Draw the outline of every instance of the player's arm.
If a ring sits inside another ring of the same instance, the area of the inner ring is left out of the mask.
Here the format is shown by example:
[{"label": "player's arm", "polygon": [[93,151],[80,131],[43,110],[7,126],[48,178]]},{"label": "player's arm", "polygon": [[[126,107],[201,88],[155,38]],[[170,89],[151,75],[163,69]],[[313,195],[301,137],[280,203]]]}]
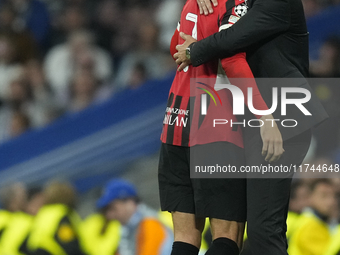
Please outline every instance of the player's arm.
[{"label": "player's arm", "polygon": [[229,57],[239,52],[244,52],[249,47],[263,40],[265,40],[289,28],[290,20],[290,7],[289,0],[256,0],[252,7],[244,17],[233,26],[228,29],[223,30],[195,43],[191,46],[190,61],[187,61],[185,51],[190,44],[195,41],[191,36],[187,35],[183,36],[186,42],[177,46],[178,53],[176,56],[178,65],[179,64],[186,62],[187,64],[191,62],[193,66],[198,66],[212,59]]},{"label": "player's arm", "polygon": [[170,45],[170,52],[171,56],[175,59],[174,60],[176,59],[173,57],[176,52],[177,54],[177,50],[176,47],[179,41],[179,35],[180,23],[178,23],[177,27],[172,37]]},{"label": "player's arm", "polygon": [[[246,60],[246,53],[238,53],[231,57],[225,58],[221,60],[222,67],[226,74],[228,78],[242,78],[237,85],[242,91],[245,96],[245,102],[248,107],[248,103],[247,92],[248,88],[252,88],[253,100],[253,105],[255,109],[260,110],[268,110],[268,108],[260,93],[256,83],[252,72]],[[262,115],[254,115],[258,118],[262,118]]]}]

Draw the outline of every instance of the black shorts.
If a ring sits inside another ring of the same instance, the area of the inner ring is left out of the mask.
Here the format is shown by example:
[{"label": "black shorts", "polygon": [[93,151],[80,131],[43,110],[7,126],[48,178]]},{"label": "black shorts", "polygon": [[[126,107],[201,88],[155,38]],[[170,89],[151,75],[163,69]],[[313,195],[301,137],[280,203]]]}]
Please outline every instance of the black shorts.
[{"label": "black shorts", "polygon": [[237,166],[245,165],[244,150],[231,143],[225,142],[219,142],[203,145],[198,145],[191,147],[183,147],[166,144],[162,144],[160,156],[158,175],[160,196],[161,208],[164,211],[175,211],[195,214],[200,217],[208,217],[232,221],[242,222],[246,222],[246,179],[208,178],[190,178],[190,150],[204,150],[206,156],[213,164],[226,165],[230,164]]}]

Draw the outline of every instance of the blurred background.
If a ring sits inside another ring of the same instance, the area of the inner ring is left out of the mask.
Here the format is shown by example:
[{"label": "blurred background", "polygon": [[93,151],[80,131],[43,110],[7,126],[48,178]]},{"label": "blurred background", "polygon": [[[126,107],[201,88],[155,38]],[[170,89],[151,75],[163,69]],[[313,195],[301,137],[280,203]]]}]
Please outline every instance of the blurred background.
[{"label": "blurred background", "polygon": [[[64,181],[73,185],[77,191],[76,209],[83,218],[96,211],[95,203],[102,191],[103,186],[112,178],[119,177],[129,180],[137,186],[140,199],[154,209],[159,210],[157,175],[158,155],[163,114],[176,66],[169,53],[170,40],[179,19],[184,0],[0,0],[0,188],[20,183],[30,189],[43,187],[52,180]],[[340,76],[340,0],[303,0],[310,38],[310,66],[311,76],[317,78],[335,78]],[[315,130],[312,144],[306,162],[317,164],[340,164],[340,87],[316,80],[312,85],[331,116],[329,120]],[[331,220],[333,225],[337,225],[339,217],[340,180],[333,177],[329,182],[332,187]],[[313,180],[302,178],[297,186],[310,187]],[[297,212],[310,205],[308,196],[301,198],[302,203]],[[328,177],[320,173],[320,178]],[[1,201],[4,208],[5,202]]]}]

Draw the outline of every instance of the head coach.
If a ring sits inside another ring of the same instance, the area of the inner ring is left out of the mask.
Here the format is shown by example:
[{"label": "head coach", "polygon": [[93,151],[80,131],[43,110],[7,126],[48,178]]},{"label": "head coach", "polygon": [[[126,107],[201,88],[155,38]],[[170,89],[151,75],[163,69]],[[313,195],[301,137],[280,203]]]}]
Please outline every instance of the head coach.
[{"label": "head coach", "polygon": [[[279,127],[283,138],[285,154],[274,164],[283,165],[292,165],[297,166],[301,164],[309,148],[311,137],[311,128],[327,118],[327,114],[305,79],[309,75],[308,38],[308,33],[301,0],[248,0],[244,7],[248,12],[232,26],[197,42],[189,35],[181,34],[182,38],[186,40],[184,44],[176,46],[178,51],[174,56],[179,70],[183,70],[188,65],[198,66],[212,59],[229,57],[239,52],[246,52],[249,65],[256,79],[259,90],[267,105],[271,105],[272,87],[281,88],[287,86],[282,78],[292,78],[297,83],[292,86],[308,89],[311,93],[311,99],[304,105],[312,115],[306,116],[297,108],[288,110],[285,118],[294,119],[299,123],[295,128],[289,128]],[[278,178],[253,178],[247,179],[247,213],[249,246],[250,252],[245,249],[244,253],[255,255],[287,255],[286,225],[291,179],[293,174]],[[262,145],[260,130],[252,128],[244,128],[244,142],[247,165],[269,165],[261,155]],[[207,12],[207,7],[211,6],[210,0],[197,0],[201,10]],[[227,9],[234,5],[237,0],[229,0],[226,4]],[[276,82],[263,82],[257,78],[271,78]],[[273,113],[275,119],[283,118],[277,111]],[[251,115],[245,117],[251,119]]]}]

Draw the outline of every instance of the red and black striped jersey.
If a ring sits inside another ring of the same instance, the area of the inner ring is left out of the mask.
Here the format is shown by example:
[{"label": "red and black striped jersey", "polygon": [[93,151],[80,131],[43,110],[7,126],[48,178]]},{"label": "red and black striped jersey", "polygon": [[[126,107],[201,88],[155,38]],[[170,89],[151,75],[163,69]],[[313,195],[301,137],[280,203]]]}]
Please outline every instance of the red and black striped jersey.
[{"label": "red and black striped jersey", "polygon": [[[213,120],[222,116],[234,122],[238,122],[232,111],[232,97],[230,91],[225,89],[216,92],[214,89],[215,82],[218,74],[230,77],[254,78],[245,59],[245,54],[241,53],[229,58],[212,61],[197,67],[190,66],[186,68],[181,72],[177,71],[170,90],[168,101],[163,123],[163,129],[161,137],[161,142],[179,146],[190,146],[215,142],[220,141],[225,141],[230,142],[240,147],[243,147],[242,133],[241,128],[237,128],[226,125],[212,126]],[[183,8],[180,21],[172,41],[171,48],[174,49],[176,44],[181,44],[185,41],[178,34],[180,31],[190,35],[199,41],[217,32],[222,29],[226,29],[233,25],[242,16],[246,14],[247,10],[247,6],[245,0],[225,0],[219,1],[219,5],[214,8],[214,13],[207,16],[199,14],[199,9],[196,0],[188,0]],[[213,91],[223,104],[217,104],[209,99],[206,115],[201,115],[201,95],[206,91]],[[250,84],[254,89],[254,106],[257,105],[257,109],[268,109],[259,93],[256,84]],[[197,79],[201,80],[207,80],[207,83],[196,82]],[[245,92],[247,88],[240,88]],[[203,86],[206,90],[202,90]]]}]

